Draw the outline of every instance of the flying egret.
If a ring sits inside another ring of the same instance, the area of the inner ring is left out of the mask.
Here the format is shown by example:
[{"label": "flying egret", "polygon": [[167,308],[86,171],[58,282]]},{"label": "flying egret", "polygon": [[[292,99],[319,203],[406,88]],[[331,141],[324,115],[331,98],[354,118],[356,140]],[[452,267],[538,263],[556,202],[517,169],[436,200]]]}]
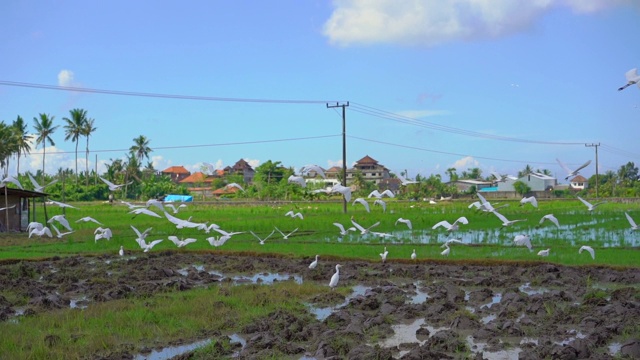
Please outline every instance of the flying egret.
[{"label": "flying egret", "polygon": [[411,259],[415,261],[417,258],[416,250],[414,248],[413,251],[411,255]]},{"label": "flying egret", "polygon": [[60,232],[56,226],[52,223],[50,224],[53,229],[54,229],[57,238],[61,238],[66,235],[73,233],[75,231],[70,231],[62,233]]},{"label": "flying egret", "polygon": [[544,250],[540,250],[537,254],[538,256],[547,257],[549,255],[550,251],[549,247],[548,249]]},{"label": "flying egret", "polygon": [[44,227],[42,223],[37,222],[33,221],[35,222],[30,222],[27,227],[27,231],[29,232],[34,229],[42,230]]},{"label": "flying egret", "polygon": [[252,231],[249,232],[260,241],[260,245],[264,245],[265,241],[275,232],[275,230],[271,230],[273,231],[263,239],[261,238]]},{"label": "flying egret", "polygon": [[354,221],[352,216],[351,221],[353,225],[354,225],[356,229],[360,231],[362,235],[364,235],[370,232],[370,229],[379,225],[380,223],[379,221],[375,223],[367,228],[365,228],[359,224]]},{"label": "flying egret", "polygon": [[546,220],[547,220],[553,223],[558,227],[560,227],[558,219],[552,214],[547,214],[542,217],[539,223],[540,224],[541,224]]},{"label": "flying egret", "polygon": [[94,232],[95,237],[94,238],[94,242],[96,242],[101,239],[105,239],[110,240],[112,236],[112,232],[110,228],[106,228],[98,227]]},{"label": "flying egret", "polygon": [[184,247],[189,244],[197,241],[197,239],[193,238],[189,238],[182,240],[180,239],[176,236],[169,236],[168,239],[174,243],[178,248],[180,248]]},{"label": "flying egret", "polygon": [[6,207],[0,208],[0,211],[7,210],[14,208],[15,208],[16,205],[14,203],[14,205]]},{"label": "flying egret", "polygon": [[593,248],[589,246],[585,245],[582,245],[579,250],[579,254],[580,254],[584,251],[588,251],[594,261],[595,259],[595,252]]},{"label": "flying egret", "polygon": [[516,246],[525,246],[530,250],[528,251],[533,251],[531,242],[529,236],[524,234],[518,234],[520,235],[516,235],[513,241]]},{"label": "flying egret", "polygon": [[633,68],[625,73],[625,77],[628,83],[618,89],[618,91],[624,90],[626,88],[631,85],[636,84],[640,87],[640,76],[637,72],[637,68]]},{"label": "flying egret", "polygon": [[392,191],[388,189],[383,191],[382,193],[375,189],[368,195],[368,198],[375,197],[379,199],[385,196],[387,196],[391,198],[394,198],[395,196]]},{"label": "flying egret", "polygon": [[360,198],[356,198],[352,204],[353,205],[355,206],[358,203],[363,205],[367,212],[370,212],[370,208],[368,202],[362,198],[358,197]]},{"label": "flying egret", "polygon": [[625,215],[630,224],[631,228],[632,231],[638,230],[638,226],[630,215],[626,212],[625,211]]},{"label": "flying egret", "polygon": [[454,243],[461,244],[465,244],[459,239],[449,239],[440,247],[449,247],[453,245]]},{"label": "flying egret", "polygon": [[587,206],[587,210],[590,212],[592,212],[597,206],[606,202],[607,201],[603,201],[593,204],[592,204],[578,196],[577,197],[583,204]]},{"label": "flying egret", "polygon": [[453,224],[451,224],[445,220],[439,222],[432,227],[434,230],[439,227],[445,227],[449,232],[456,231],[459,229],[459,223],[464,224],[468,224],[468,221],[466,217],[462,216],[457,219]]},{"label": "flying egret", "polygon": [[136,240],[139,245],[143,250],[144,253],[148,252],[156,245],[163,241],[163,239],[161,239],[155,240],[149,243],[145,243],[147,242],[143,239],[138,238]]},{"label": "flying egret", "polygon": [[164,213],[166,218],[172,223],[176,225],[176,228],[180,229],[185,228],[196,228],[200,230],[207,230],[207,226],[206,223],[198,223],[187,220],[180,219],[172,215],[171,215],[165,211]]},{"label": "flying egret", "polygon": [[76,219],[76,223],[83,222],[93,222],[99,225],[104,225],[100,223],[100,222],[93,218],[89,216],[88,216],[81,218],[77,220]]},{"label": "flying egret", "polygon": [[242,234],[245,232],[228,232],[224,230],[220,229],[216,224],[216,227],[212,229],[222,235],[220,241],[221,239],[226,237],[225,241],[232,237],[233,235]]},{"label": "flying egret", "polygon": [[319,255],[316,255],[314,261],[310,263],[309,268],[310,269],[315,269],[317,267]]},{"label": "flying egret", "polygon": [[282,235],[284,240],[288,240],[288,237],[295,233],[298,229],[298,228],[295,229],[289,233],[288,234],[284,234],[281,230],[276,227],[275,226],[275,230],[276,230]]},{"label": "flying egret", "polygon": [[131,210],[138,208],[142,208],[144,206],[140,205],[136,205],[129,203],[131,202],[122,201],[122,200],[119,202],[125,205]]},{"label": "flying egret", "polygon": [[350,227],[346,229],[345,228],[341,223],[338,223],[336,222],[332,224],[339,228],[340,232],[340,236],[344,236],[347,235],[349,231],[354,231],[358,230],[354,227]]},{"label": "flying egret", "polygon": [[29,232],[29,237],[30,239],[32,235],[35,235],[41,237],[44,235],[46,235],[50,237],[54,237],[53,236],[50,229],[48,227],[44,227],[40,228],[36,227]]},{"label": "flying egret", "polygon": [[567,174],[566,178],[565,176],[565,181],[571,177],[575,176],[579,174],[579,171],[588,166],[591,162],[591,160],[589,160],[585,163],[579,167],[574,170],[572,170],[560,160],[556,158],[556,160],[560,166]]},{"label": "flying egret", "polygon": [[512,225],[516,223],[521,221],[525,221],[526,219],[509,220],[503,215],[495,211],[493,211],[493,215],[494,213],[502,222],[502,227],[507,227]]},{"label": "flying egret", "polygon": [[59,180],[55,179],[53,180],[49,183],[41,186],[29,172],[28,175],[28,176],[34,187],[34,191],[38,192],[42,192],[46,187],[51,185],[57,182]]},{"label": "flying egret", "polygon": [[151,227],[146,229],[145,231],[141,233],[139,230],[132,225],[130,225],[130,226],[136,234],[137,235],[136,240],[144,240],[148,235],[152,229]]},{"label": "flying egret", "polygon": [[389,238],[394,237],[394,235],[387,233],[371,231],[370,233],[375,236],[377,236],[381,238]]},{"label": "flying egret", "polygon": [[450,252],[450,247],[446,243],[443,245],[447,248],[445,250],[440,253],[443,256],[449,256]]},{"label": "flying egret", "polygon": [[163,201],[162,201],[155,199],[149,199],[146,203],[146,207],[149,208],[152,206],[154,206],[160,210],[163,211],[165,211]]},{"label": "flying egret", "polygon": [[181,208],[182,210],[188,206],[185,204],[180,204],[177,208],[175,205],[171,204],[166,204],[163,206],[169,207],[173,212],[173,214],[177,214]]},{"label": "flying egret", "polygon": [[529,203],[536,208],[538,207],[537,198],[536,200],[535,196],[532,196],[528,197],[523,197],[520,201],[520,205],[523,206],[527,203]]},{"label": "flying egret", "polygon": [[397,226],[398,222],[406,224],[409,229],[412,230],[412,224],[411,220],[400,217],[396,220],[395,225]]},{"label": "flying egret", "polygon": [[228,236],[225,236],[223,235],[218,238],[214,237],[207,237],[206,239],[210,244],[212,246],[217,247],[221,246],[232,237]]},{"label": "flying egret", "polygon": [[290,175],[288,179],[287,180],[288,183],[292,184],[296,184],[302,187],[302,188],[306,188],[306,183],[303,177],[302,176]]},{"label": "flying egret", "polygon": [[142,208],[136,208],[129,212],[127,213],[132,214],[134,214],[133,218],[134,217],[138,215],[143,214],[154,217],[161,218],[163,217],[154,212],[144,207],[140,207]]},{"label": "flying egret", "polygon": [[337,192],[342,194],[347,202],[349,202],[351,198],[351,188],[346,186],[343,186],[339,184],[337,184],[332,187],[331,192],[333,193]]},{"label": "flying egret", "polygon": [[387,249],[388,248],[384,247],[384,251],[383,252],[379,254],[381,258],[383,264],[384,263],[385,263],[388,253]]},{"label": "flying egret", "polygon": [[129,184],[133,183],[132,181],[125,184],[116,185],[108,180],[104,179],[103,177],[99,177],[108,187],[110,191],[116,191],[122,187]]},{"label": "flying egret", "polygon": [[285,212],[285,216],[288,216],[294,218],[299,217],[297,218],[304,219],[303,215],[299,212],[295,213],[291,210],[286,213]]},{"label": "flying egret", "polygon": [[20,189],[24,189],[23,188],[20,182],[15,178],[9,175],[5,178],[0,180],[0,186],[6,186],[6,184],[11,183],[15,185]]},{"label": "flying egret", "polygon": [[383,212],[386,212],[386,202],[380,199],[376,199],[373,204],[374,206],[377,205],[381,206],[383,208]]},{"label": "flying egret", "polygon": [[332,290],[338,285],[339,279],[339,270],[341,266],[340,264],[337,264],[335,268],[336,270],[336,271],[331,278],[329,285]]},{"label": "flying egret", "polygon": [[69,223],[65,216],[66,215],[56,215],[54,216],[48,220],[48,223],[53,223],[53,221],[56,221],[70,231],[73,231],[73,229],[71,228]]},{"label": "flying egret", "polygon": [[245,191],[243,187],[240,185],[236,183],[230,183],[226,185],[225,188],[236,188],[242,191]]},{"label": "flying egret", "polygon": [[304,165],[300,171],[302,175],[309,175],[309,173],[313,172],[323,178],[326,178],[324,171],[320,166],[316,165],[306,165],[305,167]]},{"label": "flying egret", "polygon": [[480,204],[477,209],[484,211],[485,212],[494,212],[499,208],[504,207],[509,205],[507,204],[497,207],[495,207],[488,201],[479,193],[476,194],[480,200]]},{"label": "flying egret", "polygon": [[122,245],[121,244],[119,252],[119,256],[124,256],[124,249]]},{"label": "flying egret", "polygon": [[61,208],[69,208],[78,209],[78,208],[68,204],[56,201],[50,200],[49,199],[48,203],[59,206]]},{"label": "flying egret", "polygon": [[401,185],[404,186],[411,184],[417,184],[418,182],[419,181],[408,180],[403,177],[399,175],[397,175],[397,178],[401,181]]}]

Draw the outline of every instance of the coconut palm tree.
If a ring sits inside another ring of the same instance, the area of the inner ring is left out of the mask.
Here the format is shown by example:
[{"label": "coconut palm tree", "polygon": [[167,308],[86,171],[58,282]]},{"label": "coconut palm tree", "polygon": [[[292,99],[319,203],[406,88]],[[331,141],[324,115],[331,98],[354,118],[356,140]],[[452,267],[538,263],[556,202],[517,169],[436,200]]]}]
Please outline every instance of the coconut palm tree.
[{"label": "coconut palm tree", "polygon": [[27,126],[24,121],[22,117],[18,115],[16,119],[12,125],[15,133],[17,144],[18,149],[17,154],[17,172],[18,176],[20,173],[19,169],[20,165],[20,159],[21,153],[25,155],[29,154],[31,150],[30,145],[30,141],[34,135],[27,134]]},{"label": "coconut palm tree", "polygon": [[43,153],[42,170],[42,183],[45,184],[45,169],[46,147],[47,141],[52,146],[56,145],[51,137],[55,131],[59,126],[53,126],[53,121],[55,117],[48,114],[40,113],[38,117],[34,117],[34,126],[37,135],[36,140],[36,147],[38,144],[42,144]]},{"label": "coconut palm tree", "polygon": [[75,142],[75,164],[76,186],[78,181],[78,150],[79,138],[82,136],[84,127],[87,120],[87,110],[77,108],[70,110],[70,118],[66,117],[62,119],[67,123],[64,127],[65,131],[65,136],[64,140],[66,141],[70,140]]},{"label": "coconut palm tree", "polygon": [[86,184],[88,187],[89,176],[88,167],[89,145],[89,138],[93,132],[94,132],[98,129],[94,126],[95,119],[87,119],[82,129],[82,135],[85,136],[86,140],[86,152],[85,156],[86,176]]},{"label": "coconut palm tree", "polygon": [[149,146],[149,141],[143,134],[138,137],[133,139],[134,145],[130,147],[130,152],[135,155],[136,159],[138,160],[138,164],[141,164],[143,159],[145,158],[149,159],[149,153],[153,151]]},{"label": "coconut palm tree", "polygon": [[4,122],[0,122],[0,167],[4,168],[4,177],[8,176],[9,159],[17,150],[17,143],[14,128],[5,124]]}]

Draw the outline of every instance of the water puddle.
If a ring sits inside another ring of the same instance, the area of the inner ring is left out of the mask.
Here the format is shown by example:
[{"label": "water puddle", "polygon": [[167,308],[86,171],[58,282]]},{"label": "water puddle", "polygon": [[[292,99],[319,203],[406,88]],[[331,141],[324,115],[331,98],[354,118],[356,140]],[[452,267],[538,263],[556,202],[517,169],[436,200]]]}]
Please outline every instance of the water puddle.
[{"label": "water puddle", "polygon": [[486,316],[485,316],[481,318],[481,321],[484,323],[482,324],[487,324],[491,321],[496,319],[497,315],[493,314],[491,314]]},{"label": "water puddle", "polygon": [[[208,345],[212,342],[212,339],[206,339],[183,345],[166,347],[159,350],[154,350],[148,354],[139,354],[133,358],[136,360],[166,360],[189,352]],[[235,334],[229,335],[230,343],[237,343],[241,344],[243,350],[246,345],[246,340],[239,335],[234,333]],[[231,356],[235,358],[239,357],[241,349]]]},{"label": "water puddle", "polygon": [[622,344],[618,342],[613,342],[608,346],[609,352],[609,354],[614,356],[620,353],[622,346]]},{"label": "water puddle", "polygon": [[492,305],[500,303],[500,302],[502,298],[502,294],[501,293],[497,293],[493,295],[492,300],[492,301],[486,304],[480,306],[481,309],[486,307],[487,308],[491,308],[492,306]]},{"label": "water puddle", "polygon": [[323,321],[334,312],[348,304],[350,300],[358,296],[364,296],[368,290],[373,288],[360,285],[357,285],[352,288],[353,290],[351,295],[347,296],[343,302],[335,306],[331,307],[318,307],[311,304],[306,304],[311,314],[315,316],[318,321]]},{"label": "water puddle", "polygon": [[411,299],[408,301],[412,304],[421,304],[423,303],[430,297],[427,292],[423,291],[421,291],[417,286],[416,289],[416,295],[411,296]]},{"label": "water puddle", "polygon": [[519,358],[519,354],[522,350],[521,348],[517,347],[496,351],[494,352],[486,350],[487,343],[479,342],[475,342],[472,336],[470,334],[466,339],[467,344],[469,348],[473,353],[477,353],[481,352],[483,356],[483,359],[490,360],[517,359]]},{"label": "water puddle", "polygon": [[[420,340],[417,335],[417,331],[422,328],[427,329],[430,337],[431,337],[436,333],[443,330],[449,330],[450,328],[446,327],[436,328],[429,325],[425,325],[425,318],[419,318],[410,323],[404,324],[397,324],[391,326],[394,332],[392,336],[379,342],[377,345],[384,348],[396,348],[402,344],[409,343],[418,343],[422,346],[427,340]],[[403,350],[399,352],[398,357],[402,357],[410,351],[406,350]]]},{"label": "water puddle", "polygon": [[519,287],[519,290],[524,293],[528,295],[542,294],[549,291],[548,289],[540,287],[539,288],[535,288],[531,287],[530,283],[527,282]]},{"label": "water puddle", "polygon": [[88,304],[87,306],[88,301],[87,297],[83,295],[84,296],[82,296],[78,298],[74,298],[70,299],[70,308],[75,309],[83,309],[87,308]]}]

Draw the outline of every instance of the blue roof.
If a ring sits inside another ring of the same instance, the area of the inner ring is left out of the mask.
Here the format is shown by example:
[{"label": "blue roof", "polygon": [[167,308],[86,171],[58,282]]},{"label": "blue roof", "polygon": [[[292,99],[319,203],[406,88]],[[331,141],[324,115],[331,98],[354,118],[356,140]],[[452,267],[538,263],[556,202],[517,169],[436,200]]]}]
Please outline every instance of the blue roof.
[{"label": "blue roof", "polygon": [[496,192],[498,191],[498,187],[484,187],[484,188],[477,190],[480,192]]},{"label": "blue roof", "polygon": [[177,195],[169,194],[171,195],[166,195],[164,199],[165,202],[192,202],[193,200],[193,196],[189,195]]}]

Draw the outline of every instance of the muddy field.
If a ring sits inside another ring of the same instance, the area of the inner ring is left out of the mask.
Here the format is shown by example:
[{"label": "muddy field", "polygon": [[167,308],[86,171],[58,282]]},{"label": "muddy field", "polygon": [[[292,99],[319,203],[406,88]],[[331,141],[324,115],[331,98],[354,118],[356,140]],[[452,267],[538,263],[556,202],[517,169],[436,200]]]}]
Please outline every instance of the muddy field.
[{"label": "muddy field", "polygon": [[[237,345],[227,356],[242,359],[259,359],[285,353],[291,359],[576,359],[640,358],[640,269],[616,270],[600,267],[575,268],[544,264],[525,266],[466,266],[431,263],[396,263],[342,262],[340,285],[354,290],[348,298],[327,287],[335,264],[321,261],[316,270],[307,269],[311,260],[158,252],[138,257],[74,257],[41,261],[7,262],[0,264],[0,285],[4,290],[21,294],[29,299],[28,306],[13,304],[0,295],[0,321],[19,321],[20,317],[71,307],[80,310],[95,303],[168,291],[180,291],[232,281],[240,286],[248,282],[259,282],[268,286],[271,281],[312,281],[327,285],[326,292],[306,301],[309,314],[295,314],[278,310],[266,318],[257,320],[231,337],[214,329],[203,329],[203,333],[216,334],[211,340],[233,342]],[[98,354],[93,358],[132,358],[155,351],[156,347],[136,350],[114,349],[108,354]],[[177,357],[189,359],[193,354],[188,352]],[[185,343],[200,341],[204,339],[184,339]]]}]

